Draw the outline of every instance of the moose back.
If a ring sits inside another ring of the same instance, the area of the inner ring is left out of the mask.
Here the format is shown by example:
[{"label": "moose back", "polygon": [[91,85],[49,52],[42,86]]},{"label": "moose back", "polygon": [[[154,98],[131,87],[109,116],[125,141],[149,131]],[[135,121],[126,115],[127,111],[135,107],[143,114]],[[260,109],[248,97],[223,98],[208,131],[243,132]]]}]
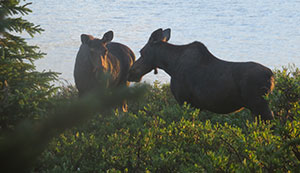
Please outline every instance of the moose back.
[{"label": "moose back", "polygon": [[140,51],[141,56],[133,65],[129,73],[128,80],[137,82],[141,80],[142,76],[154,69],[158,68],[162,69],[171,76],[171,81],[170,85],[172,93],[179,104],[183,104],[185,101],[193,106],[204,110],[208,110],[212,112],[224,114],[240,110],[244,107],[248,108],[256,116],[261,115],[262,120],[268,120],[273,119],[273,115],[268,106],[268,102],[263,97],[272,91],[274,84],[274,79],[272,71],[268,68],[260,64],[253,62],[232,62],[221,60],[210,53],[204,44],[196,41],[186,45],[174,45],[167,42],[170,37],[170,29],[163,30],[159,29],[152,33],[147,43]]}]

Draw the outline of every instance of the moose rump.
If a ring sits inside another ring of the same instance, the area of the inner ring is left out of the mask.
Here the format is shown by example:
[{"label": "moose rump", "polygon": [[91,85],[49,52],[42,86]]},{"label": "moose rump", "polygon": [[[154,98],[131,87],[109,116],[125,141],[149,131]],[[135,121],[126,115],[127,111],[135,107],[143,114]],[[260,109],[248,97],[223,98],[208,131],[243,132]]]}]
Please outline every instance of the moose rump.
[{"label": "moose rump", "polygon": [[170,36],[170,29],[163,30],[159,29],[152,33],[146,45],[141,50],[141,56],[133,65],[129,73],[128,80],[137,82],[141,80],[142,76],[154,69],[158,68],[162,69],[171,76],[171,81],[170,85],[172,93],[179,104],[183,104],[185,101],[195,107],[217,113],[224,114],[240,110],[245,107],[249,109],[256,116],[261,115],[262,119],[267,120],[273,119],[273,115],[268,106],[268,102],[263,97],[272,91],[274,84],[273,72],[268,68],[260,64],[253,62],[231,62],[222,60],[211,54],[204,44],[196,41],[186,45],[175,45],[168,43]]}]

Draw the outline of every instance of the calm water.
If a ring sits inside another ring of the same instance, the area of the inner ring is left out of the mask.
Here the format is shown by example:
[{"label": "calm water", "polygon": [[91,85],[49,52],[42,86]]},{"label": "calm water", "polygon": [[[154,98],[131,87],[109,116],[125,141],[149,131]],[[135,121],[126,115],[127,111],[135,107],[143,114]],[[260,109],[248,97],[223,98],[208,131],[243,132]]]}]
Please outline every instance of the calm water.
[{"label": "calm water", "polygon": [[[40,46],[43,52],[47,53],[45,58],[36,62],[37,69],[54,71],[62,73],[61,77],[73,84],[73,70],[76,56],[80,43],[80,34],[85,33],[100,37],[108,30],[114,30],[114,41],[126,44],[135,52],[137,59],[139,55],[138,51],[143,47],[152,32],[158,28],[172,28],[170,43],[179,44],[186,44],[196,40],[203,42],[213,54],[222,59],[232,61],[255,61],[263,64],[273,69],[293,63],[300,68],[300,0],[245,0],[241,1],[235,0],[163,0],[67,0],[60,1],[37,0],[26,0],[33,3],[30,7],[34,12],[25,18],[41,26],[46,31],[32,39],[28,37],[29,43]],[[169,81],[169,77],[162,71],[157,75],[150,73],[144,77],[144,81],[151,82],[157,80],[163,83]]]}]

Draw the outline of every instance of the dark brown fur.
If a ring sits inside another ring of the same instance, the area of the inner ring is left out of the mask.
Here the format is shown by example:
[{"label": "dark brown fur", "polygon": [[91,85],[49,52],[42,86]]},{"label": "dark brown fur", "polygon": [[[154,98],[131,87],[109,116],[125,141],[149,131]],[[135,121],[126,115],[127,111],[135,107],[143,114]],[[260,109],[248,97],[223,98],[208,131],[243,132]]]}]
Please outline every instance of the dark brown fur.
[{"label": "dark brown fur", "polygon": [[[130,68],[135,60],[135,56],[133,52],[126,46],[122,44],[114,42],[110,42],[113,37],[113,31],[108,31],[110,32],[105,33],[102,39],[94,38],[93,36],[82,34],[81,37],[81,41],[82,43],[79,50],[77,54],[74,71],[74,77],[76,86],[79,92],[79,96],[82,96],[99,86],[98,76],[104,73],[109,73],[111,77],[107,87],[128,86],[130,82],[127,82],[127,76]],[[126,111],[127,104],[123,104],[123,110]]]},{"label": "dark brown fur", "polygon": [[268,120],[273,119],[272,113],[268,107],[268,103],[263,96],[271,92],[274,85],[274,80],[272,71],[268,68],[260,64],[253,62],[230,62],[222,60],[216,57],[209,52],[205,45],[199,42],[194,42],[190,44],[179,46],[166,43],[170,37],[170,29],[164,30],[158,28],[151,36],[148,42],[141,51],[141,56],[134,64],[129,73],[128,81],[140,81],[141,77],[155,68],[160,68],[167,72],[171,77],[171,81],[170,85],[172,93],[179,104],[183,104],[185,101],[195,107],[213,112],[222,114],[229,113],[240,110],[244,107],[248,108],[256,116],[261,115],[263,120]]}]

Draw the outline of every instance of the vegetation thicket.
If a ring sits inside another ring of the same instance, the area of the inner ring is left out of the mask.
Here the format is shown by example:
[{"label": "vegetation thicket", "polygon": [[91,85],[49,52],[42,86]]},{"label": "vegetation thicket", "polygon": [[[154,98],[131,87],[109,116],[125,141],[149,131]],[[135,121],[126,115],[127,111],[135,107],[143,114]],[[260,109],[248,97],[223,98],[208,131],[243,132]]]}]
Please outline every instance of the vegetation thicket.
[{"label": "vegetation thicket", "polygon": [[81,99],[77,99],[77,91],[73,86],[55,87],[50,83],[57,80],[57,73],[51,72],[35,72],[34,61],[43,56],[36,46],[29,46],[24,39],[11,33],[28,32],[31,36],[42,31],[41,28],[19,17],[11,18],[18,14],[24,15],[30,12],[26,5],[20,6],[17,0],[0,1],[0,50],[1,54],[0,65],[0,169],[10,172],[16,171],[21,172],[108,172],[296,172],[300,170],[300,72],[299,68],[292,66],[273,71],[275,75],[275,90],[265,98],[270,101],[270,107],[274,114],[275,120],[264,122],[251,116],[250,111],[246,110],[236,113],[221,115],[193,108],[186,104],[179,106],[172,96],[168,84],[162,85],[156,82],[148,88],[141,100],[132,99],[128,101],[128,112],[119,112],[115,107],[120,104],[124,98],[136,98],[146,89],[138,86],[128,89],[107,90],[103,87],[88,97]]},{"label": "vegetation thicket", "polygon": [[221,115],[192,108],[187,104],[179,106],[170,92],[169,85],[161,85],[155,82],[146,93],[143,100],[128,102],[129,109],[128,113],[113,111],[95,115],[88,123],[66,131],[52,141],[47,149],[40,158],[34,171],[57,172],[71,172],[79,170],[85,172],[210,172],[232,172],[236,171],[243,172],[298,172],[300,163],[300,98],[300,71],[296,68],[285,68],[281,70],[276,70],[275,74],[278,87],[267,98],[271,102],[270,106],[274,112],[275,120],[266,122],[253,118],[249,110],[245,110],[236,113]]}]

